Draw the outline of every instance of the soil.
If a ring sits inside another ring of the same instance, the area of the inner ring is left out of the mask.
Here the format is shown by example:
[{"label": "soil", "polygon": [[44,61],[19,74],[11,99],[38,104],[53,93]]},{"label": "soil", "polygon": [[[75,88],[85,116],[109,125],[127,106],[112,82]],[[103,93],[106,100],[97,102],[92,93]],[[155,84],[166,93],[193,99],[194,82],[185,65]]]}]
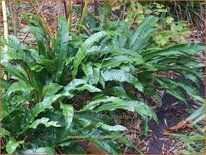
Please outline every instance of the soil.
[{"label": "soil", "polygon": [[[122,124],[127,127],[129,131],[123,134],[128,137],[137,148],[141,150],[145,154],[176,154],[180,151],[184,149],[180,142],[178,138],[171,136],[167,136],[163,135],[163,131],[170,128],[175,125],[184,120],[190,115],[191,109],[195,109],[198,107],[192,99],[188,99],[188,105],[182,103],[174,97],[170,95],[163,91],[161,94],[163,103],[161,107],[158,107],[157,104],[151,101],[146,101],[150,106],[154,108],[155,111],[158,118],[159,124],[152,120],[150,120],[148,124],[149,125],[148,136],[142,136],[143,124],[140,118],[134,114],[121,113],[124,117],[121,123]],[[138,152],[122,146],[122,152],[126,154],[133,154]],[[205,93],[205,85],[201,79],[199,91],[203,97]],[[192,131],[192,128],[187,127],[182,130],[177,131],[176,133],[187,133]],[[180,77],[175,77],[180,80],[184,80]],[[190,80],[186,82],[191,83]]]},{"label": "soil", "polygon": [[[173,148],[177,140],[173,137],[169,136],[164,136],[163,134],[163,130],[167,129],[175,125],[189,116],[189,110],[196,105],[195,104],[195,103],[191,100],[190,99],[187,107],[184,103],[179,102],[177,99],[170,95],[165,93],[162,99],[163,100],[163,104],[161,108],[157,108],[156,111],[157,116],[159,120],[159,121],[158,125],[156,122],[152,121],[149,122],[149,129],[151,134],[144,140],[143,144],[140,144],[139,147],[146,147],[146,148],[143,153],[151,154],[149,153],[156,154],[161,154],[176,153],[178,152],[174,152],[179,148]],[[204,85],[201,81],[201,86],[199,90],[202,96],[204,96],[205,92],[204,94],[205,89]],[[147,146],[143,145],[147,143]],[[191,129],[187,129],[187,131],[189,130]]]}]

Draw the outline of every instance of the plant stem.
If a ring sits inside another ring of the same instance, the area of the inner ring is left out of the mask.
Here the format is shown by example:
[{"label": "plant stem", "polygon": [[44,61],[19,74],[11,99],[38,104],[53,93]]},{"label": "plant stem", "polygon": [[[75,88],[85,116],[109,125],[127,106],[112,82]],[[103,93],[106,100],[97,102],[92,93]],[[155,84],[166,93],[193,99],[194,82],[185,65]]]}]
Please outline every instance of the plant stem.
[{"label": "plant stem", "polygon": [[[9,0],[9,10],[10,8],[12,23],[14,32],[13,30],[13,32],[16,37],[17,35],[17,17],[18,19],[17,13],[17,9],[16,2],[17,1],[13,0]],[[13,7],[12,5],[12,1],[13,1]]]},{"label": "plant stem", "polygon": [[[45,20],[44,15],[41,10],[39,16],[41,21],[43,25],[45,25],[46,30],[48,35],[51,37],[52,37],[52,33],[50,27],[49,27],[47,23],[46,25],[46,20]],[[37,10],[32,1],[33,0],[29,0],[30,2],[30,3],[37,14]],[[36,0],[35,1],[38,5],[38,1]]]},{"label": "plant stem", "polygon": [[[86,14],[88,4],[89,0],[85,0],[85,2],[82,14],[80,22],[80,25],[82,25]],[[78,34],[81,30],[81,27],[79,25],[78,30]]]},{"label": "plant stem", "polygon": [[68,20],[69,30],[71,30],[72,20],[72,0],[69,0],[69,15]]},{"label": "plant stem", "polygon": [[[6,4],[5,0],[2,0],[2,7],[3,17],[4,31],[4,39],[8,40],[8,24],[6,12]],[[5,51],[8,51],[8,47],[9,46],[5,45]]]},{"label": "plant stem", "polygon": [[109,15],[111,12],[111,5],[108,0],[105,0],[104,4],[104,8],[103,17],[104,15],[103,20],[103,26],[104,30],[105,30],[109,29],[109,25],[110,27],[109,22]]},{"label": "plant stem", "polygon": [[[2,10],[3,16],[4,30],[4,39],[8,40],[8,25],[6,11],[6,4],[5,0],[2,0]],[[6,74],[5,73],[3,78],[6,80],[8,79],[8,75]],[[5,45],[5,52],[8,51],[8,47],[9,46]]]},{"label": "plant stem", "polygon": [[14,34],[17,36],[18,20],[17,8],[17,4],[15,3],[18,3],[14,0],[13,0],[14,6]]},{"label": "plant stem", "polygon": [[99,16],[98,11],[98,2],[96,1],[94,1],[95,13],[95,21],[96,19],[95,26],[98,27],[99,25],[97,20],[97,16]]},{"label": "plant stem", "polygon": [[[11,20],[13,28],[14,29],[15,29],[14,22],[14,14],[12,5],[12,1],[10,0],[9,0],[8,4],[10,12]],[[14,34],[16,37],[15,33],[14,31]]]},{"label": "plant stem", "polygon": [[65,0],[63,0],[64,8],[65,12],[65,16],[67,20],[68,19],[68,15],[67,4]]}]

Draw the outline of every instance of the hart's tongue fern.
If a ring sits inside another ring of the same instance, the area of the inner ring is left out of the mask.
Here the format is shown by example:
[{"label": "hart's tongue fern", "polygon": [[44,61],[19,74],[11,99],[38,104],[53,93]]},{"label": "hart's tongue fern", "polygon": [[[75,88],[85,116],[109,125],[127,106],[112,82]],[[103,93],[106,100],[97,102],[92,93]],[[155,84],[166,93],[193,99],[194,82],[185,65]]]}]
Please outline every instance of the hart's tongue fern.
[{"label": "hart's tongue fern", "polygon": [[[120,131],[128,130],[124,126],[115,124],[111,114],[105,115],[105,111],[114,111],[121,109],[139,114],[144,122],[143,133],[146,136],[148,128],[147,121],[151,118],[158,122],[156,115],[152,108],[142,101],[145,95],[156,98],[160,106],[162,102],[157,90],[163,89],[187,105],[185,93],[190,96],[198,103],[203,101],[195,87],[184,82],[169,78],[161,77],[159,73],[171,71],[178,74],[191,81],[195,86],[199,86],[198,79],[203,75],[197,70],[203,65],[193,56],[204,49],[204,45],[199,43],[193,43],[174,45],[161,48],[156,48],[152,46],[152,37],[158,29],[154,26],[157,19],[153,16],[147,17],[139,26],[137,29],[128,31],[129,27],[120,27],[123,25],[118,23],[116,29],[111,26],[107,26],[106,31],[100,31],[87,37],[80,36],[70,33],[66,19],[59,18],[58,25],[58,33],[56,38],[49,37],[37,16],[32,15],[36,20],[29,20],[31,25],[24,29],[34,33],[37,40],[37,45],[32,47],[24,45],[16,38],[11,36],[8,41],[3,40],[2,43],[8,45],[9,51],[3,53],[3,70],[8,72],[9,76],[8,81],[0,81],[5,92],[2,96],[2,135],[4,143],[3,148],[3,153],[58,153],[57,146],[65,153],[84,153],[85,151],[78,142],[80,140],[88,140],[95,144],[106,152],[111,154],[121,153],[120,147],[117,142],[122,142],[127,146],[139,151],[129,140],[121,135]],[[95,138],[95,136],[108,136],[105,139]],[[14,76],[17,80],[12,83],[11,80]],[[11,60],[14,64],[10,64]]]}]

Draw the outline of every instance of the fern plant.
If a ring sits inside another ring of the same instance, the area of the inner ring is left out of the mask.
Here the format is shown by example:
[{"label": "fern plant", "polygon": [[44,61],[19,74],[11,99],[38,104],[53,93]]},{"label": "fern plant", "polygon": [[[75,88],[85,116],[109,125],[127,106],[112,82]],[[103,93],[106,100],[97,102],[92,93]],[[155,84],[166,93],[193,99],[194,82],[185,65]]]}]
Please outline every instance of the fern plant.
[{"label": "fern plant", "polygon": [[[161,99],[157,90],[164,89],[169,93],[186,104],[187,102],[184,92],[198,102],[204,101],[196,89],[199,85],[198,80],[202,75],[198,70],[203,65],[193,56],[204,49],[204,45],[199,43],[193,43],[174,45],[161,48],[154,48],[151,38],[157,30],[155,26],[156,17],[151,16],[147,17],[136,30],[130,30],[129,23],[119,22],[113,23],[106,31],[102,29],[98,32],[94,33],[90,36],[84,34],[78,35],[73,32],[69,32],[67,21],[59,17],[58,26],[58,32],[57,36],[53,38],[48,36],[44,26],[36,15],[32,14],[26,15],[25,13],[25,18],[29,21],[30,25],[23,30],[35,33],[37,42],[37,46],[27,46],[22,43],[14,36],[10,36],[8,41],[2,40],[2,43],[9,47],[9,52],[3,52],[2,66],[4,71],[8,72],[8,80],[1,80],[1,84],[4,92],[1,96],[2,100],[2,115],[1,119],[2,125],[2,153],[24,153],[28,154],[39,153],[73,153],[78,154],[87,152],[81,144],[82,141],[89,141],[108,153],[122,153],[118,141],[129,147],[133,148],[136,152],[140,152],[127,138],[121,135],[121,131],[128,130],[123,125],[115,123],[114,113],[120,109],[130,112],[135,112],[140,115],[144,123],[143,135],[147,135],[148,127],[147,123],[150,117],[158,123],[158,119],[153,109],[143,101],[145,97],[155,97],[161,105]],[[159,72],[163,71],[172,71],[182,75],[194,83],[194,87],[176,79],[160,77]],[[107,138],[97,138],[102,136],[107,136]],[[33,19],[29,18],[31,15]]]}]

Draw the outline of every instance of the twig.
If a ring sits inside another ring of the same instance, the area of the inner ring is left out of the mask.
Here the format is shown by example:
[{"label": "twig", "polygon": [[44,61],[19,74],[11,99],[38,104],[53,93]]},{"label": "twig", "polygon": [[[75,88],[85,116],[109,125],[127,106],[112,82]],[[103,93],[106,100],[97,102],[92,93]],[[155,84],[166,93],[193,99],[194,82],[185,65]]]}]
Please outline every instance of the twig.
[{"label": "twig", "polygon": [[[11,13],[12,25],[13,25],[14,35],[17,36],[17,10],[16,12],[17,9],[16,2],[17,1],[13,0],[9,0],[8,5],[9,3],[9,8]],[[13,7],[12,5],[12,1],[13,1]]]},{"label": "twig", "polygon": [[[81,25],[77,23],[76,25],[77,25],[83,28],[90,37],[91,35],[91,34],[88,30],[84,25]],[[74,23],[73,25],[75,25]]]},{"label": "twig", "polygon": [[[4,37],[7,41],[8,39],[8,24],[6,12],[6,4],[5,0],[2,0],[2,8],[3,16],[4,30]],[[9,46],[5,45],[5,51],[8,51],[8,47]]]},{"label": "twig", "polygon": [[17,9],[16,0],[13,0],[14,6],[14,32],[15,36],[17,36],[17,32],[18,22],[18,18]]},{"label": "twig", "polygon": [[[2,10],[3,16],[4,30],[4,37],[7,41],[8,39],[8,25],[6,11],[6,4],[5,0],[2,0]],[[8,51],[8,47],[9,46],[5,45],[5,52]],[[8,76],[5,74],[3,78],[6,80],[8,79]]]},{"label": "twig", "polygon": [[[47,27],[45,27],[48,35],[51,37],[52,37],[51,29],[50,28],[46,23],[46,21],[43,14],[41,10],[40,11],[39,15],[41,22]],[[36,13],[38,12],[32,1],[33,0],[29,0],[31,5],[32,5],[32,6]],[[38,1],[36,0],[35,1],[38,5]]]},{"label": "twig", "polygon": [[63,0],[64,8],[65,12],[65,16],[67,20],[68,19],[68,15],[67,4],[65,0]]},{"label": "twig", "polygon": [[[37,15],[39,15],[41,10],[43,7],[45,2],[42,2],[42,3],[37,13]],[[23,43],[30,32],[28,31],[25,35],[22,41]]]},{"label": "twig", "polygon": [[[11,16],[11,19],[13,27],[13,29],[15,29],[14,22],[14,14],[12,5],[12,1],[10,0],[9,1],[8,3],[9,5],[8,4]],[[14,34],[16,37],[15,31]]]},{"label": "twig", "polygon": [[69,30],[71,30],[72,20],[72,0],[69,0],[69,17],[68,18]]}]

